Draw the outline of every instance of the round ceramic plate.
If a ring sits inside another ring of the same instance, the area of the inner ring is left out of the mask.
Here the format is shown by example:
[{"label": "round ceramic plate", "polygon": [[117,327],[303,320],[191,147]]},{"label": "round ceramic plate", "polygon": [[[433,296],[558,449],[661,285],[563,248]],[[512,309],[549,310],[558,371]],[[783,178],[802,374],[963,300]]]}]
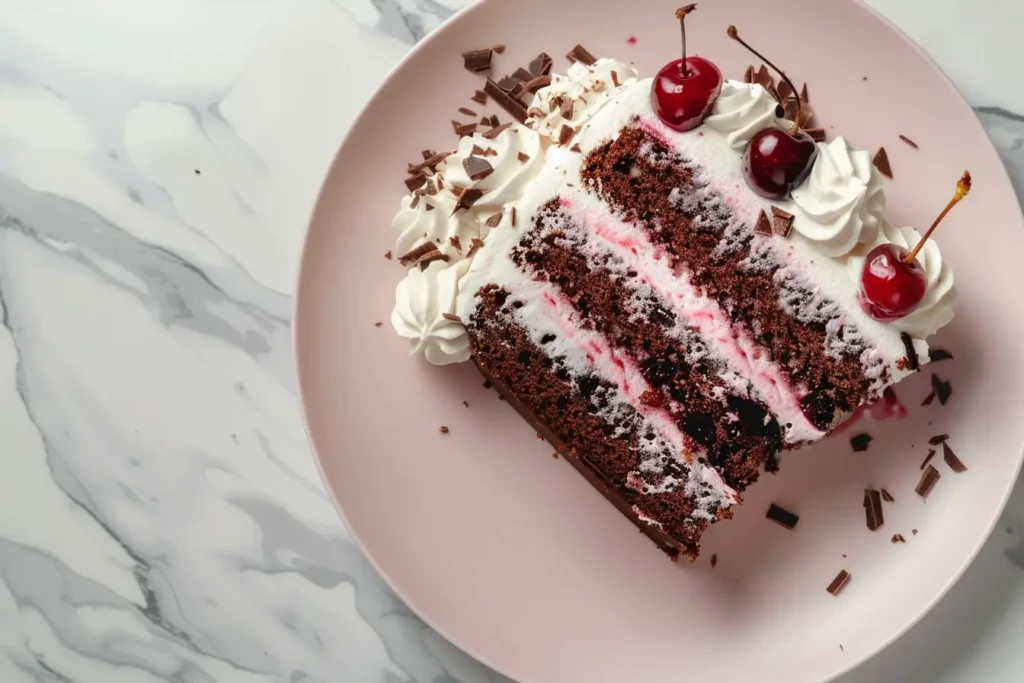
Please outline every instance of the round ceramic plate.
[{"label": "round ceramic plate", "polygon": [[[404,192],[404,169],[423,150],[455,147],[450,123],[460,106],[491,113],[468,99],[484,80],[462,69],[461,51],[500,44],[509,48],[493,61],[496,74],[510,73],[543,50],[556,56],[555,70],[567,69],[566,52],[578,42],[595,54],[632,61],[644,76],[678,55],[674,0],[489,0],[464,12],[420,44],[382,86],[351,129],[324,184],[306,244],[297,306],[296,339],[299,372],[309,431],[327,484],[353,534],[388,581],[419,615],[468,652],[522,683],[693,681],[819,683],[848,670],[895,639],[933,606],[969,564],[998,517],[1018,471],[1024,439],[1024,395],[1019,255],[1024,253],[1024,224],[1007,175],[972,111],[942,74],[912,43],[868,9],[852,2],[706,0],[688,22],[691,48],[716,62],[727,77],[740,78],[751,58],[724,33],[731,23],[808,88],[819,122],[861,148],[886,147],[896,179],[887,183],[891,219],[924,227],[946,202],[965,167],[974,173],[974,191],[941,228],[937,240],[956,269],[961,296],[956,319],[935,342],[955,355],[898,386],[909,419],[856,425],[874,437],[867,452],[853,453],[848,432],[783,459],[782,472],[751,487],[734,519],[711,528],[698,562],[673,564],[546,445],[495,392],[486,390],[472,363],[438,368],[412,356],[388,324],[395,288],[405,271],[383,257],[395,241],[389,224]],[[942,477],[926,501],[915,493],[930,437],[942,433],[969,470],[957,475],[938,456],[932,460]],[[892,494],[881,530],[868,531],[862,501],[865,488],[883,488]],[[793,532],[764,519],[772,501],[800,515]],[[952,386],[950,401],[923,406],[933,372]],[[838,598],[825,589],[841,569],[853,578]],[[916,141],[918,150],[899,140],[901,133]]]}]

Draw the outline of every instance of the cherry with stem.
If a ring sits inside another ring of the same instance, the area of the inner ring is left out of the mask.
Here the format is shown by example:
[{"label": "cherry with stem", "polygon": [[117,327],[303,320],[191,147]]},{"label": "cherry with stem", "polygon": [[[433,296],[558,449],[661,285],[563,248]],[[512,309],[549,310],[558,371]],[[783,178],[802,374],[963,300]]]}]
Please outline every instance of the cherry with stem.
[{"label": "cherry with stem", "polygon": [[681,59],[670,62],[659,71],[652,83],[651,100],[654,111],[666,125],[678,131],[688,131],[699,126],[710,113],[722,87],[722,74],[711,61],[698,56],[687,56],[686,17],[696,9],[696,4],[690,4],[676,10],[675,15],[680,22],[681,40]]}]

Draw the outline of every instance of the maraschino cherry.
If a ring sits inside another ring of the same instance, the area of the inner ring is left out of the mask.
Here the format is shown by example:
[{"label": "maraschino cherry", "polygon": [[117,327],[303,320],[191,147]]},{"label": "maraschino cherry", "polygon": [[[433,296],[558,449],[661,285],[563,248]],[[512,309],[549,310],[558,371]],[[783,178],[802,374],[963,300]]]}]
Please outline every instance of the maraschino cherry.
[{"label": "maraschino cherry", "polygon": [[[748,184],[757,194],[770,199],[780,200],[788,198],[793,188],[798,185],[807,177],[817,156],[817,145],[811,137],[800,130],[801,104],[798,96],[795,120],[789,132],[772,127],[760,131],[751,138],[744,155],[744,170]],[[778,73],[790,87],[791,92],[796,93],[795,85],[782,71],[740,38],[735,26],[729,26],[727,30],[729,37],[738,42]]]},{"label": "maraschino cherry", "polygon": [[652,83],[651,98],[654,111],[665,124],[678,131],[688,131],[699,126],[710,112],[721,90],[723,79],[720,71],[711,61],[698,56],[686,57],[685,16],[696,8],[696,3],[677,9],[676,16],[680,22],[682,38],[682,59],[670,62],[658,72]]},{"label": "maraschino cherry", "polygon": [[969,193],[971,186],[971,175],[966,171],[958,183],[955,195],[911,251],[892,243],[886,243],[873,248],[867,256],[862,270],[860,299],[863,309],[873,318],[882,322],[890,322],[906,316],[914,310],[924,298],[927,288],[927,278],[924,270],[916,257],[937,226],[954,206]]}]

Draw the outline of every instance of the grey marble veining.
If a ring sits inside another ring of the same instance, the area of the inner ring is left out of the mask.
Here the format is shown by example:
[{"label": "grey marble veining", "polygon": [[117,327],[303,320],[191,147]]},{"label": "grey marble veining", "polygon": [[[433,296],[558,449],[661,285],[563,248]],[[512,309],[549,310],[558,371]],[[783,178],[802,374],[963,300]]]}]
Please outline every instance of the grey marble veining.
[{"label": "grey marble veining", "polygon": [[[182,682],[479,683],[505,680],[457,650],[417,619],[385,585],[345,532],[322,488],[303,435],[291,359],[290,298],[301,234],[321,178],[341,135],[375,85],[407,49],[464,3],[460,0],[178,0],[174,3],[48,0],[0,2],[0,463],[0,682]],[[843,683],[1017,680],[1024,658],[1015,645],[1024,629],[1024,560],[1024,492],[1018,489],[996,534],[960,584],[922,625]],[[996,88],[976,85],[966,91],[1019,187],[1024,190],[1024,108]],[[941,0],[909,19],[902,3],[873,1],[931,51],[933,30],[964,10],[959,0]],[[956,615],[971,614],[978,626],[965,638]],[[966,50],[947,57],[992,69]],[[943,658],[923,657],[941,643]]]}]

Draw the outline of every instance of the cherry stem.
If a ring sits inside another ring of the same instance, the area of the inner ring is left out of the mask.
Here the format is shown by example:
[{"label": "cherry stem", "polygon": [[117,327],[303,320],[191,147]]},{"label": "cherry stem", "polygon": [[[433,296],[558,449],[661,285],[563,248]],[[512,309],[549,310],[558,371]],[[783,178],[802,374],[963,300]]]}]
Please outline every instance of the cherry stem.
[{"label": "cherry stem", "polygon": [[796,98],[797,106],[795,120],[789,134],[794,135],[799,131],[802,109],[801,100],[795,85],[784,72],[739,37],[738,32],[735,26],[731,25],[727,29],[727,33],[730,38],[738,42],[778,73],[781,77],[788,85]]},{"label": "cherry stem", "polygon": [[969,194],[971,188],[972,180],[969,172],[965,171],[963,175],[957,184],[955,195],[937,217],[910,253],[902,259],[905,264],[912,264],[917,255],[939,224],[956,204]]},{"label": "cherry stem", "polygon": [[685,26],[685,16],[697,8],[695,3],[680,8],[676,10],[675,15],[679,21],[681,30],[682,56],[680,67],[681,74],[685,77],[689,76],[689,69],[687,63],[686,35]]}]

